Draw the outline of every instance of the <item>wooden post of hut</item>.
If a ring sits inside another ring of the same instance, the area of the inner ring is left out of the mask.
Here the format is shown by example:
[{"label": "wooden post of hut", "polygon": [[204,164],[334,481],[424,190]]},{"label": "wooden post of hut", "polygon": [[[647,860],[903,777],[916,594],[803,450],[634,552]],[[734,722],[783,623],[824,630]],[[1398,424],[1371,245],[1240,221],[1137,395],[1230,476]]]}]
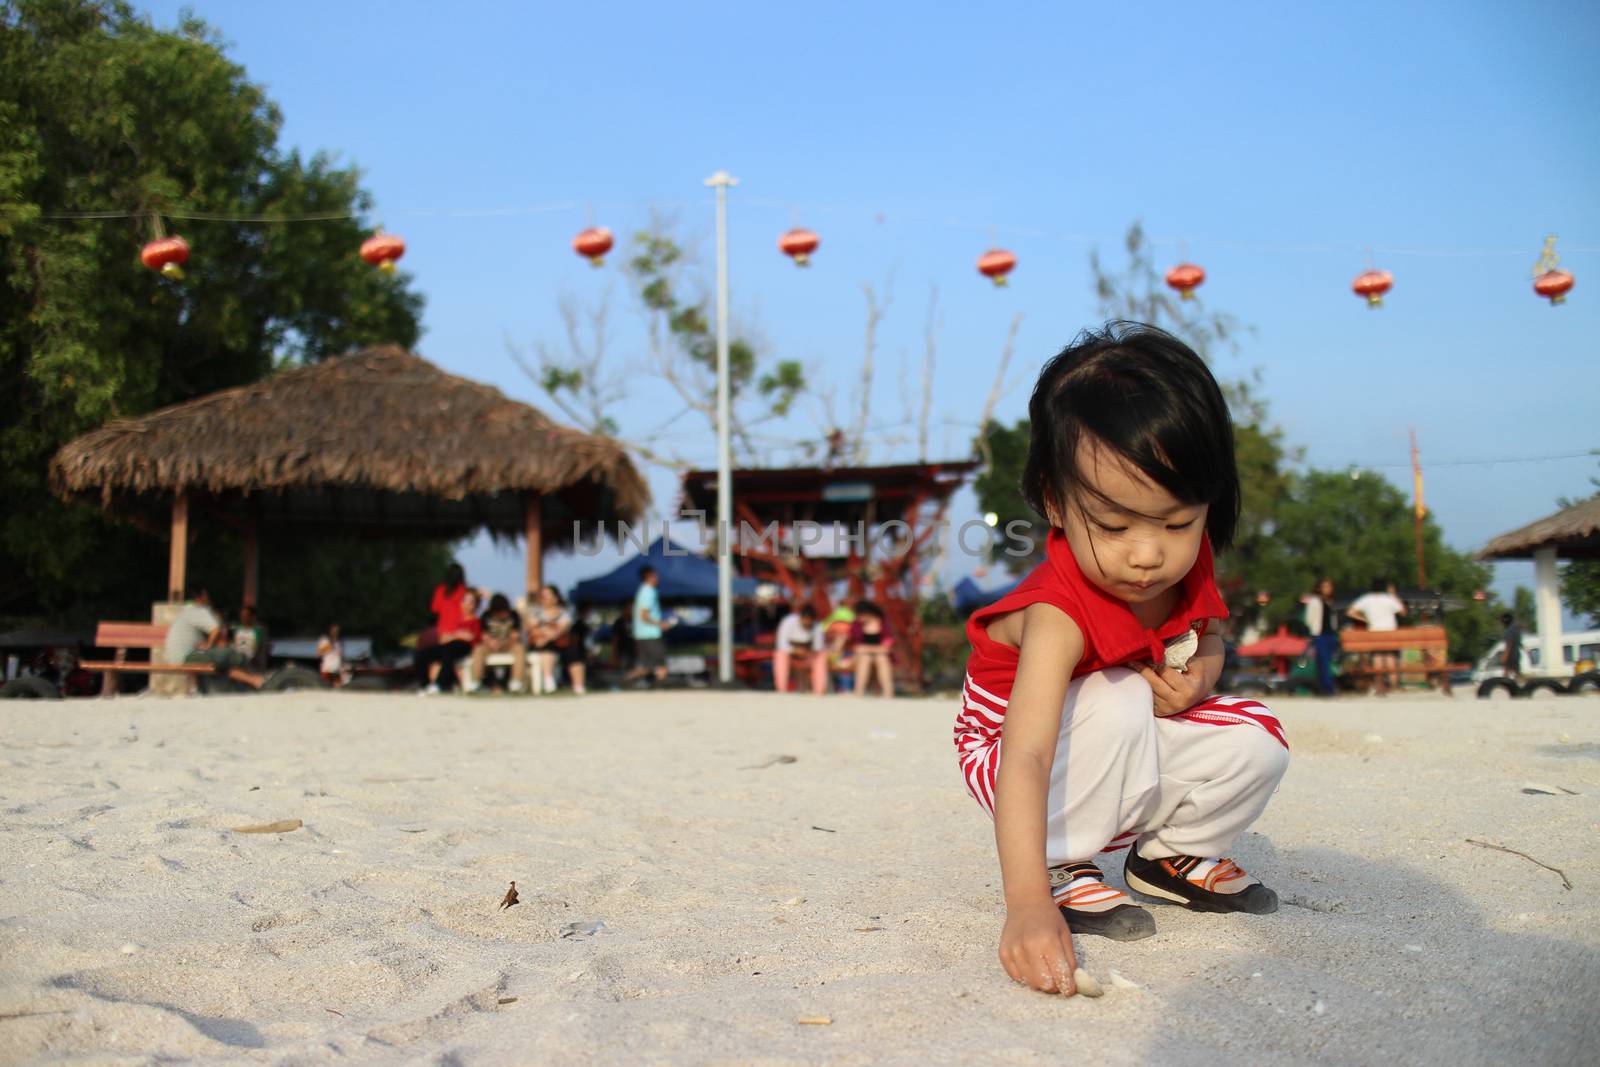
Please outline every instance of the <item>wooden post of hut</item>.
[{"label": "wooden post of hut", "polygon": [[169,603],[181,603],[185,598],[189,503],[188,494],[180,489],[174,496],[172,511],[171,536],[169,554],[169,575],[167,589]]},{"label": "wooden post of hut", "polygon": [[244,528],[243,593],[241,605],[256,608],[259,585],[259,546],[258,523],[252,507]]},{"label": "wooden post of hut", "polygon": [[[169,553],[169,572],[165,602],[153,603],[151,621],[156,624],[170,625],[180,611],[186,596],[186,570],[189,533],[189,495],[185,489],[178,489],[173,497]],[[187,675],[159,673],[150,676],[149,683],[150,692],[164,696],[177,696],[187,691],[189,680]],[[152,649],[151,657],[154,662],[167,662],[164,649]]]},{"label": "wooden post of hut", "polygon": [[524,500],[526,543],[526,590],[528,594],[530,607],[537,603],[536,597],[543,584],[542,579],[542,496],[537,493],[528,493]]}]

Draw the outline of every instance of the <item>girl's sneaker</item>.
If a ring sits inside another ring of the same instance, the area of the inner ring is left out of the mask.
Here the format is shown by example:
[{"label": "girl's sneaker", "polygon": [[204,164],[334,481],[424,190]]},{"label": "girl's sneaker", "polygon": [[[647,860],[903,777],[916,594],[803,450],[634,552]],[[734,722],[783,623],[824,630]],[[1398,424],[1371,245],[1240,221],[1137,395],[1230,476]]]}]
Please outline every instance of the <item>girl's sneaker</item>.
[{"label": "girl's sneaker", "polygon": [[1241,912],[1253,914],[1268,914],[1278,911],[1278,899],[1276,893],[1245,872],[1228,858],[1210,859],[1182,855],[1157,859],[1142,858],[1136,846],[1129,849],[1124,872],[1128,887],[1144,895],[1175,902],[1195,911],[1220,913]]},{"label": "girl's sneaker", "polygon": [[1149,912],[1133,903],[1126,894],[1104,882],[1102,872],[1092,862],[1082,862],[1049,869],[1053,897],[1073,933],[1093,934],[1121,941],[1130,941],[1152,936],[1156,931],[1154,920]]}]

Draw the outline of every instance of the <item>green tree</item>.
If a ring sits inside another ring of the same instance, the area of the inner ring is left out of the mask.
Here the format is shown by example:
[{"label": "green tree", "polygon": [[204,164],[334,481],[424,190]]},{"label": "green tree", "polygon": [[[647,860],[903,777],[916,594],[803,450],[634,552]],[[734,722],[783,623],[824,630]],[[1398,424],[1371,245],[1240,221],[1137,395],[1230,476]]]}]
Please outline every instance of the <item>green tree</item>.
[{"label": "green tree", "polygon": [[[1252,561],[1250,590],[1268,592],[1271,598],[1262,615],[1269,626],[1296,621],[1301,613],[1299,598],[1321,577],[1331,577],[1342,600],[1366,591],[1375,580],[1387,578],[1404,588],[1415,585],[1416,562],[1413,507],[1401,490],[1373,471],[1311,471],[1289,478],[1287,488],[1274,510],[1271,552]],[[1461,605],[1445,613],[1444,621],[1455,658],[1476,658],[1498,634],[1500,605],[1472,598],[1489,583],[1490,569],[1443,543],[1442,532],[1429,515],[1423,525],[1424,562],[1429,588]]]},{"label": "green tree", "polygon": [[[988,456],[989,462],[980,469],[974,481],[974,489],[981,511],[994,513],[998,520],[995,528],[1004,532],[1016,521],[1035,526],[1044,519],[1034,514],[1022,495],[1021,487],[1030,443],[1030,422],[1022,419],[1008,426],[992,420],[982,431],[983,439],[977,449],[979,456]],[[1031,538],[1034,551],[1026,556],[1009,554],[1006,549],[1017,550],[1017,544],[1009,538],[994,538],[990,550],[990,560],[1006,567],[1012,574],[1020,574],[1034,566],[1043,555],[1043,537]]]},{"label": "green tree", "polygon": [[1575,561],[1565,565],[1561,572],[1562,597],[1566,605],[1574,614],[1587,616],[1592,627],[1600,627],[1600,564],[1593,561]]},{"label": "green tree", "polygon": [[[64,442],[115,417],[132,415],[263,377],[278,364],[317,360],[369,342],[416,343],[421,302],[404,275],[381,275],[356,256],[372,206],[355,170],[277,148],[280,114],[202,22],[186,17],[175,31],[159,31],[120,0],[0,0],[0,338],[0,497],[7,502],[0,524],[0,616],[91,617],[146,609],[162,585],[164,545],[88,508],[62,505],[46,489],[47,461]],[[170,280],[139,265],[138,248],[163,228],[186,237],[194,254],[183,281]],[[407,547],[394,550],[434,569],[440,549]],[[268,544],[263,556],[286,568],[296,563]],[[285,224],[270,219],[316,214],[322,221]],[[195,565],[206,566],[203,543]]]},{"label": "green tree", "polygon": [[[1600,561],[1570,561],[1561,568],[1560,581],[1562,598],[1569,610],[1578,615],[1587,615],[1591,626],[1600,627]],[[1557,502],[1562,507],[1569,507],[1581,501],[1563,498]],[[1600,490],[1600,479],[1591,478],[1591,484]],[[1593,495],[1600,498],[1600,491]]]},{"label": "green tree", "polygon": [[1526,587],[1518,585],[1513,592],[1513,603],[1510,609],[1517,622],[1525,632],[1534,633],[1537,629],[1537,613],[1534,593]]}]

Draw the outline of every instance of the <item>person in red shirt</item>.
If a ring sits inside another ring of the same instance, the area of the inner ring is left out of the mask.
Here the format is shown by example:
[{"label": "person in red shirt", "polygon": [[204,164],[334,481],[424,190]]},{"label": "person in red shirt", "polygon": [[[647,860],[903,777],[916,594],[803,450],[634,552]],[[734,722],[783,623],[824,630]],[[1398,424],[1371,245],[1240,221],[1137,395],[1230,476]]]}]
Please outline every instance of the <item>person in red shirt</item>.
[{"label": "person in red shirt", "polygon": [[463,588],[460,596],[452,601],[458,613],[449,627],[445,627],[445,616],[441,616],[437,645],[417,651],[414,662],[421,691],[424,695],[436,695],[444,689],[459,688],[458,664],[463,659],[469,657],[482,635],[482,624],[477,615],[477,595],[473,590]]},{"label": "person in red shirt", "polygon": [[464,570],[459,563],[452,562],[446,569],[445,580],[434,589],[429,610],[435,615],[435,627],[436,643],[443,643],[443,634],[456,629],[466,613],[462,610],[462,599],[469,591],[465,583]]},{"label": "person in red shirt", "polygon": [[1007,910],[998,953],[1012,979],[1049,992],[1075,993],[1072,931],[1132,941],[1155,933],[1152,915],[1104,879],[1093,857],[1128,847],[1124,876],[1130,890],[1200,911],[1266,913],[1277,909],[1276,895],[1223,854],[1261,813],[1288,765],[1282,725],[1259,702],[1210,695],[1222,669],[1223,645],[1214,628],[1228,613],[1214,584],[1212,550],[1229,546],[1241,504],[1231,421],[1222,393],[1202,360],[1179,340],[1151,326],[1118,322],[1084,334],[1045,365],[1030,401],[1031,441],[1022,489],[1031,507],[1049,521],[1045,558],[1010,594],[972,615],[966,632],[972,647],[954,737],[967,790],[994,819]]}]

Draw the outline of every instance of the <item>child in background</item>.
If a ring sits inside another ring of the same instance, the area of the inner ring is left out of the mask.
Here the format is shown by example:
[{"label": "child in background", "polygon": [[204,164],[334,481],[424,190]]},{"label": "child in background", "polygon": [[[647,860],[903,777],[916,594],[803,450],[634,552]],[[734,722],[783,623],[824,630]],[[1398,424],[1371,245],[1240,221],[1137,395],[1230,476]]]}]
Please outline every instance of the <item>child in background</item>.
[{"label": "child in background", "polygon": [[1287,745],[1278,720],[1257,702],[1209,695],[1221,671],[1224,647],[1213,626],[1228,614],[1213,581],[1212,547],[1228,547],[1241,500],[1230,417],[1222,393],[1202,360],[1175,338],[1153,327],[1121,323],[1083,334],[1044,367],[1030,402],[1032,435],[1023,486],[1028,503],[1050,522],[1045,560],[1003,599],[973,614],[966,630],[972,647],[954,739],[968,791],[995,820],[1006,907],[999,957],[1011,978],[1043,991],[1074,993],[1072,931],[1131,941],[1155,933],[1153,917],[1105,879],[1093,860],[1098,854],[1128,848],[1123,874],[1130,889],[1198,911],[1268,913],[1277,909],[1276,895],[1223,855],[1261,813],[1287,767]]},{"label": "child in background", "polygon": [[815,610],[810,604],[804,604],[800,608],[785,615],[776,631],[772,664],[775,690],[780,693],[789,691],[790,667],[796,656],[802,657],[809,672],[812,692],[817,696],[827,692],[828,661],[824,628],[817,622]]},{"label": "child in background", "polygon": [[892,698],[894,694],[892,654],[894,639],[883,610],[871,600],[860,600],[855,606],[855,617],[849,635],[849,644],[855,665],[855,695],[864,696],[871,681],[876,677],[882,696]]},{"label": "child in background", "polygon": [[263,646],[263,634],[253,605],[246,604],[241,608],[239,625],[234,628],[232,637],[233,647],[244,659],[244,665],[253,670],[264,669],[266,662],[266,650]]},{"label": "child in background", "polygon": [[331,623],[318,642],[316,651],[319,661],[319,673],[325,682],[331,686],[337,687],[343,685],[343,652],[340,637],[340,626],[336,623]]},{"label": "child in background", "polygon": [[521,615],[513,609],[507,597],[496,592],[489,600],[489,605],[482,619],[482,638],[473,649],[470,661],[469,681],[466,687],[468,692],[474,692],[483,687],[488,673],[487,659],[490,654],[510,654],[512,659],[508,691],[518,694],[524,689],[527,671],[527,652]]}]

